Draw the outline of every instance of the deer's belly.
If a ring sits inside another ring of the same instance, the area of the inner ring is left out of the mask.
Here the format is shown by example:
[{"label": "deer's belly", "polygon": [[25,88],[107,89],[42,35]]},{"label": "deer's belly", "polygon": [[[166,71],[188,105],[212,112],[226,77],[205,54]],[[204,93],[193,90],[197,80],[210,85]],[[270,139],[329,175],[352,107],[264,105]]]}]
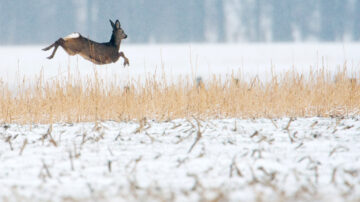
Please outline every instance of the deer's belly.
[{"label": "deer's belly", "polygon": [[80,53],[81,56],[87,60],[88,60],[96,64],[100,64],[98,65],[104,64],[108,64],[114,62],[111,57],[110,57],[106,55],[99,55],[101,54],[96,55]]}]

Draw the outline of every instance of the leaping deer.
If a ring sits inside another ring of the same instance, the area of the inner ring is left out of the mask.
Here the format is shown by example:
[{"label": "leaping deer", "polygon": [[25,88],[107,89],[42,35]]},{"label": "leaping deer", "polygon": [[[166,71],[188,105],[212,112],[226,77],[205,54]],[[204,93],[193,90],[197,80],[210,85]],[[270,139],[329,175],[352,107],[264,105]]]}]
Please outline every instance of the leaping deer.
[{"label": "leaping deer", "polygon": [[111,25],[113,29],[111,38],[109,42],[104,43],[100,43],[96,42],[84,37],[78,33],[73,33],[63,38],[59,39],[49,46],[41,50],[46,51],[54,47],[52,54],[46,58],[52,59],[56,52],[58,47],[61,46],[68,54],[72,56],[78,54],[90,61],[96,64],[102,65],[103,64],[115,63],[120,57],[124,57],[124,66],[129,65],[129,61],[123,52],[119,52],[121,40],[128,38],[121,27],[119,20],[114,23],[110,20]]}]

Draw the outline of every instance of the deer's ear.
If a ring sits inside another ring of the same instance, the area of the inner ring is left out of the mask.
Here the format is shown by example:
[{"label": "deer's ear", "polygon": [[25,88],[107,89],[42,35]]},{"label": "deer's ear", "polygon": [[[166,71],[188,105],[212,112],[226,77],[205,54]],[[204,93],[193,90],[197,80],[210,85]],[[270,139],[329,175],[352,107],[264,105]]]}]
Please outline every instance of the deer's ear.
[{"label": "deer's ear", "polygon": [[111,19],[109,19],[110,22],[113,29],[115,29],[115,25]]},{"label": "deer's ear", "polygon": [[115,25],[116,28],[119,29],[120,29],[121,26],[119,20],[116,20]]}]

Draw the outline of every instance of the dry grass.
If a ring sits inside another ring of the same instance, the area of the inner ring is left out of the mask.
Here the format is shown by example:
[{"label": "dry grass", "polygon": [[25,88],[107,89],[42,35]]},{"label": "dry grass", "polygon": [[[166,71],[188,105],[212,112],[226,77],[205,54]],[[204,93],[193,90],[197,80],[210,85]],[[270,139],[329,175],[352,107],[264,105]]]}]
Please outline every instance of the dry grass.
[{"label": "dry grass", "polygon": [[226,79],[216,76],[203,83],[189,77],[185,78],[178,78],[172,82],[164,76],[160,79],[153,76],[147,76],[144,82],[138,81],[133,81],[121,86],[116,79],[110,80],[100,79],[96,72],[93,77],[82,77],[70,74],[45,81],[41,75],[38,78],[36,84],[30,85],[30,81],[25,80],[19,83],[17,91],[11,90],[4,81],[0,83],[0,121],[8,123],[41,123],[64,122],[75,122],[105,120],[140,120],[144,118],[162,120],[178,118],[186,118],[194,116],[201,118],[236,117],[250,118],[258,117],[307,116],[342,116],[352,114],[359,114],[360,104],[360,86],[358,82],[360,72],[354,72],[350,77],[346,72],[346,66],[334,75],[323,69],[312,71],[305,75],[293,71],[280,75],[274,75],[270,81],[262,82],[255,77],[248,82],[240,75],[229,75]]}]

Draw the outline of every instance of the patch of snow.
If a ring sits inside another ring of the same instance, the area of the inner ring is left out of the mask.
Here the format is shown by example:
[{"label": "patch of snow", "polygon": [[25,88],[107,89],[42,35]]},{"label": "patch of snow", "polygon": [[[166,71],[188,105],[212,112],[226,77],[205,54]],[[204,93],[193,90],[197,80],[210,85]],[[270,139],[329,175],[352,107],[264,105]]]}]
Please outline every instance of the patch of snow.
[{"label": "patch of snow", "polygon": [[349,72],[360,69],[360,43],[327,43],[321,44],[317,43],[311,44],[282,43],[276,44],[155,44],[128,44],[125,39],[121,45],[120,50],[130,59],[130,66],[123,69],[123,61],[122,57],[118,62],[102,66],[95,65],[79,56],[70,56],[60,47],[53,59],[47,60],[52,51],[41,51],[46,46],[16,46],[10,47],[4,46],[0,47],[0,53],[3,57],[0,64],[0,78],[10,86],[15,86],[22,81],[22,77],[33,78],[41,73],[45,81],[53,79],[60,75],[67,75],[68,71],[85,78],[93,76],[94,70],[98,71],[97,76],[105,80],[114,79],[126,83],[130,81],[145,78],[145,75],[154,75],[161,79],[164,72],[168,81],[174,81],[180,76],[194,78],[200,77],[205,81],[215,75],[224,76],[239,73],[244,80],[256,77],[261,80],[269,79],[274,74],[283,73],[294,69],[300,73],[305,73],[311,69],[316,70],[324,68],[333,72],[345,64]]},{"label": "patch of snow", "polygon": [[0,128],[0,201],[61,201],[65,199],[80,201],[146,201],[153,200],[198,201],[202,199],[213,199],[221,196],[226,197],[226,201],[258,201],[260,197],[265,201],[283,200],[288,201],[355,201],[360,199],[360,132],[360,117],[338,118],[315,118],[277,119],[247,119],[185,120],[181,119],[164,122],[147,121],[142,127],[136,122],[112,122],[67,124],[41,125],[25,125],[9,124]]}]

